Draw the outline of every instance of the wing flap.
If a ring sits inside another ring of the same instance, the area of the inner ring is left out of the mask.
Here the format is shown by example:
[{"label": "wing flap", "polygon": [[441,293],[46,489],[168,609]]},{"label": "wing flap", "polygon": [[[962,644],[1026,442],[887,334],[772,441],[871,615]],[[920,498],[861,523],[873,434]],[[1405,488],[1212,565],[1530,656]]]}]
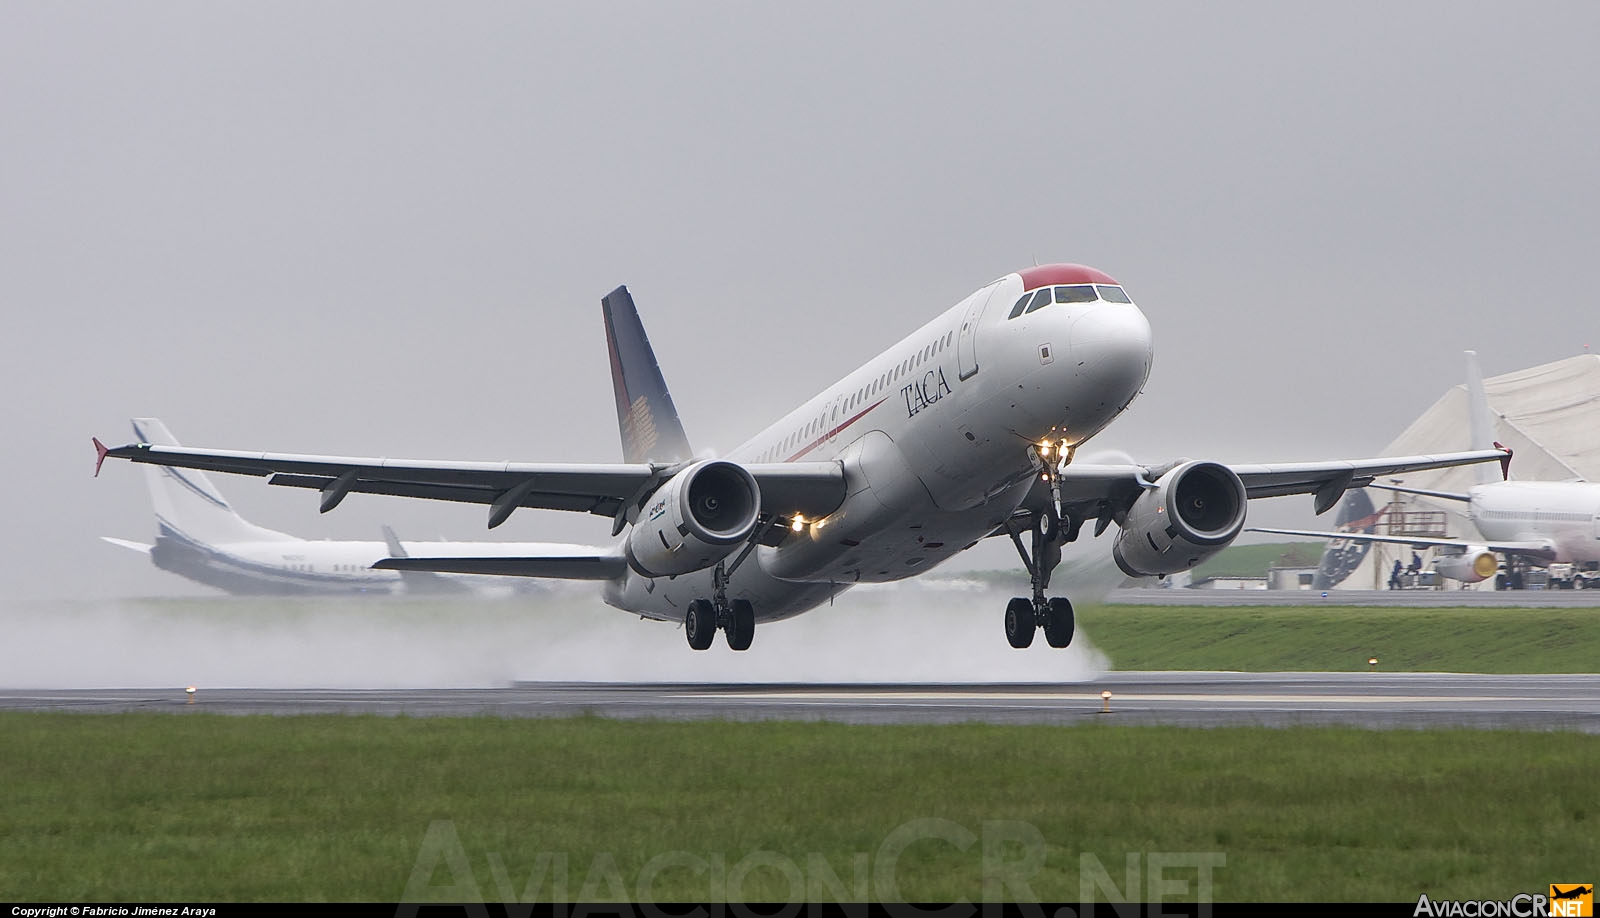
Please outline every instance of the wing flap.
[{"label": "wing flap", "polygon": [[1253,498],[1305,493],[1314,493],[1348,475],[1348,480],[1343,483],[1346,488],[1364,487],[1377,477],[1428,469],[1443,468],[1505,459],[1508,455],[1504,450],[1490,449],[1443,454],[1316,462],[1229,465],[1245,485],[1249,497]]}]

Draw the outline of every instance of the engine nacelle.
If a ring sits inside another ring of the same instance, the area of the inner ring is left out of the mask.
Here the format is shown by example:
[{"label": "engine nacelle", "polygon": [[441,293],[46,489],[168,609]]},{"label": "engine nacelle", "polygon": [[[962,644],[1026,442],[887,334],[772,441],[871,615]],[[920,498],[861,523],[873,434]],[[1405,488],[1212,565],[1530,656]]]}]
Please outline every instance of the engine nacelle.
[{"label": "engine nacelle", "polygon": [[755,530],[760,508],[760,489],[749,471],[736,463],[709,459],[686,467],[655,492],[631,530],[624,549],[631,569],[646,577],[673,576],[706,569],[729,556]]},{"label": "engine nacelle", "polygon": [[1130,576],[1160,576],[1188,570],[1229,545],[1242,530],[1246,516],[1247,493],[1238,475],[1222,464],[1204,461],[1187,461],[1161,476],[1155,488],[1145,490],[1130,508],[1113,548],[1113,556],[1120,569]]},{"label": "engine nacelle", "polygon": [[1499,559],[1494,553],[1481,546],[1469,546],[1463,553],[1438,556],[1434,559],[1433,567],[1437,574],[1448,579],[1469,583],[1477,583],[1494,576],[1499,569]]}]

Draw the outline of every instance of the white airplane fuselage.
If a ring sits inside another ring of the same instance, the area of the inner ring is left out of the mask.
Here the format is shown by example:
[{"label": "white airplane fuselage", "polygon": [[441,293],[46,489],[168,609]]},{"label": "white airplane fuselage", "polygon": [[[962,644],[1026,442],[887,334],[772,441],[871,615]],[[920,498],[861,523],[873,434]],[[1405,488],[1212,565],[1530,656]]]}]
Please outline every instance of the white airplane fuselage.
[{"label": "white airplane fuselage", "polygon": [[[732,574],[727,596],[751,601],[758,621],[783,619],[815,607],[855,583],[895,581],[922,573],[990,534],[1013,514],[1038,478],[1041,466],[1028,447],[1044,440],[1073,450],[1107,427],[1143,389],[1152,363],[1151,325],[1135,304],[1099,298],[1084,303],[1053,299],[1049,304],[1011,317],[1025,290],[1095,286],[1107,295],[1126,299],[1114,280],[1094,270],[1075,266],[1048,266],[1006,276],[971,295],[778,421],[725,457],[740,463],[838,459],[844,467],[847,495],[842,505],[822,520],[804,521],[777,547],[762,546]],[[632,571],[604,587],[608,604],[651,618],[680,621],[689,602],[713,593],[712,570],[666,578],[647,578]]]},{"label": "white airplane fuselage", "polygon": [[[245,595],[286,595],[380,594],[418,592],[447,592],[491,595],[529,589],[527,583],[495,582],[498,578],[411,575],[410,583],[401,572],[372,569],[374,562],[394,555],[389,545],[383,541],[307,540],[288,536],[236,542],[204,542],[181,535],[163,520],[157,542],[148,549],[155,566],[227,592]],[[407,553],[420,553],[432,557],[470,556],[482,554],[482,544],[470,542],[406,542],[399,543]],[[495,543],[508,552],[550,551],[551,545],[535,543]]]},{"label": "white airplane fuselage", "polygon": [[1526,541],[1548,541],[1556,552],[1553,561],[1563,563],[1600,562],[1600,482],[1502,481],[1477,485],[1470,490],[1469,516],[1480,534],[1489,542]]}]

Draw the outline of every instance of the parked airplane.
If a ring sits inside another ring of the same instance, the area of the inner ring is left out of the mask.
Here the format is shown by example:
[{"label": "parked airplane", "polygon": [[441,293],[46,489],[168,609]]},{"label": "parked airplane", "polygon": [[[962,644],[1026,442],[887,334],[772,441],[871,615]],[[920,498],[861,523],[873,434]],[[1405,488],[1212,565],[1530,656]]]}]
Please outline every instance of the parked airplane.
[{"label": "parked airplane", "polygon": [[602,299],[625,463],[617,464],[423,461],[259,453],[135,444],[109,449],[96,439],[97,470],[106,458],[262,476],[277,485],[319,489],[324,512],[355,491],[486,504],[491,528],[521,507],[582,511],[612,517],[614,545],[593,548],[586,558],[390,558],[379,569],[575,578],[602,581],[605,602],[648,618],[683,623],[690,647],[705,650],[722,629],[732,650],[749,648],[756,624],[804,613],[859,582],[893,581],[915,576],[989,536],[1009,536],[1031,576],[1032,596],[1011,599],[1003,621],[1011,645],[1028,647],[1041,624],[1050,646],[1070,643],[1075,618],[1069,599],[1045,595],[1062,551],[1091,519],[1096,536],[1116,522],[1114,558],[1129,576],[1165,575],[1191,568],[1231,543],[1244,527],[1247,498],[1312,493],[1319,513],[1379,475],[1507,459],[1504,450],[1481,450],[1443,455],[1256,465],[1181,460],[1161,465],[1073,463],[1075,451],[1125,410],[1147,382],[1153,351],[1150,324],[1117,281],[1092,267],[1057,264],[1027,268],[987,284],[720,459],[694,457],[627,289],[621,286]]},{"label": "parked airplane", "polygon": [[[584,547],[539,543],[401,542],[389,527],[383,527],[385,541],[311,541],[255,525],[240,517],[202,471],[151,465],[145,471],[159,529],[154,544],[109,537],[104,541],[146,554],[156,566],[192,580],[236,594],[463,593],[488,590],[509,591],[528,581],[463,577],[426,572],[373,569],[372,564],[382,559],[420,553],[429,556],[466,555],[476,557],[488,551],[519,556],[534,552],[588,552]],[[133,419],[134,435],[143,443],[177,447],[178,442],[158,418]]]},{"label": "parked airplane", "polygon": [[[1527,481],[1495,480],[1479,469],[1479,483],[1466,493],[1422,489],[1397,485],[1370,485],[1375,488],[1467,503],[1467,513],[1482,540],[1436,538],[1262,528],[1253,531],[1354,541],[1381,542],[1442,549],[1445,553],[1433,562],[1438,575],[1467,583],[1477,583],[1494,576],[1499,568],[1497,552],[1541,568],[1552,563],[1600,562],[1600,483],[1573,481]],[[1468,427],[1474,449],[1492,442],[1492,424],[1476,353],[1467,350]],[[1574,577],[1574,586],[1584,588],[1584,577]]]}]

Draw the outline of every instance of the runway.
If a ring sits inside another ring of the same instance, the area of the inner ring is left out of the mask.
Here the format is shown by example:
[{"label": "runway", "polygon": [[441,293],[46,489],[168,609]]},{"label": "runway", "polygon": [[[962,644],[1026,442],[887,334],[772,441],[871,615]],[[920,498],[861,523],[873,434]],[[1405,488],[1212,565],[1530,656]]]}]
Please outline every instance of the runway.
[{"label": "runway", "polygon": [[518,683],[505,688],[396,690],[208,689],[197,691],[191,704],[183,690],[0,690],[0,709],[105,713],[137,711],[241,715],[360,714],[424,716],[560,717],[588,714],[617,718],[829,721],[860,724],[952,723],[1177,725],[1190,727],[1336,725],[1370,728],[1470,728],[1600,732],[1600,675],[1477,675],[1417,673],[1224,673],[1124,672],[1077,684],[864,684]]}]

